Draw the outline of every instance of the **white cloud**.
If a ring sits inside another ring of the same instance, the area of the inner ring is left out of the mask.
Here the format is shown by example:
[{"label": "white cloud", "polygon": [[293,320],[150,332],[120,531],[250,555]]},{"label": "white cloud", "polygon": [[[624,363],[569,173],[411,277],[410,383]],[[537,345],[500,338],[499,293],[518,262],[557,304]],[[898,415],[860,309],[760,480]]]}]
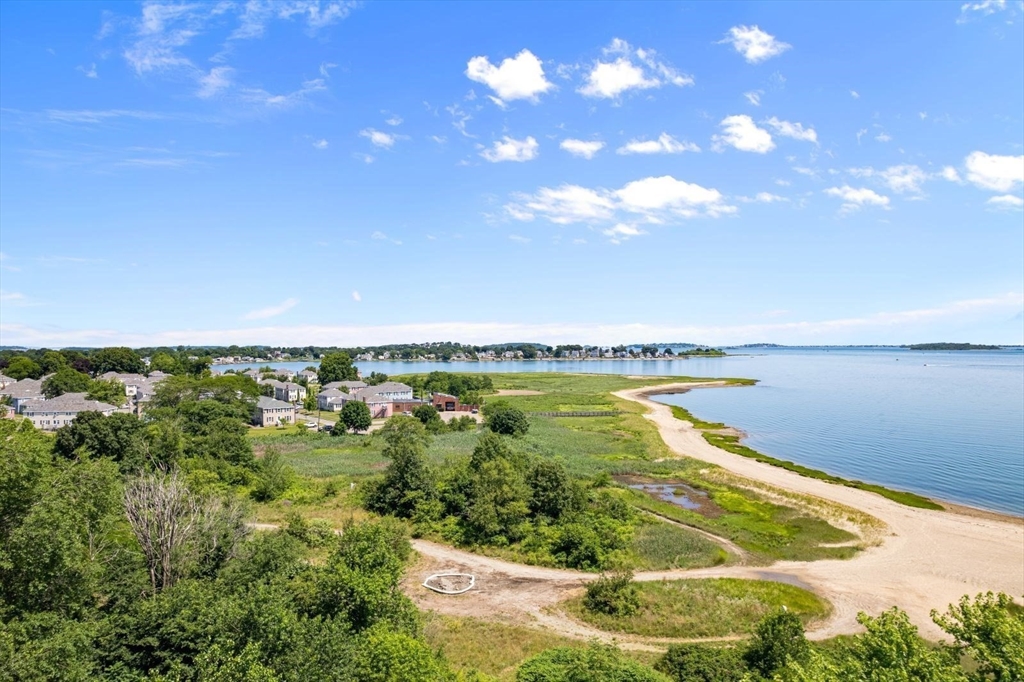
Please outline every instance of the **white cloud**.
[{"label": "white cloud", "polygon": [[946,180],[952,182],[959,184],[963,182],[956,168],[949,166],[945,166],[940,173],[941,177]]},{"label": "white cloud", "polygon": [[388,118],[385,121],[386,124],[392,126],[397,126],[403,123],[403,119],[397,115],[393,115]]},{"label": "white cloud", "polygon": [[735,26],[730,29],[725,39],[719,42],[732,44],[735,50],[744,56],[746,61],[753,64],[758,63],[779,55],[791,48],[789,44],[779,41],[773,36],[755,26]]},{"label": "white cloud", "polygon": [[869,178],[878,178],[891,190],[899,194],[907,193],[918,194],[922,192],[922,184],[932,177],[919,167],[911,164],[902,164],[879,170],[869,167],[849,169],[850,174],[856,177]]},{"label": "white cloud", "polygon": [[767,192],[759,192],[753,197],[735,197],[739,200],[745,203],[768,203],[789,202],[788,198]]},{"label": "white cloud", "polygon": [[371,239],[379,241],[387,241],[393,244],[398,245],[402,245],[402,241],[395,239],[390,237],[384,233],[378,230],[379,231],[374,231],[371,235]]},{"label": "white cloud", "polygon": [[299,303],[299,299],[294,298],[290,298],[277,305],[267,307],[251,311],[245,314],[242,318],[247,320],[264,319],[278,316],[292,309]]},{"label": "white cloud", "polygon": [[674,67],[660,61],[654,51],[642,48],[634,48],[626,41],[616,38],[602,52],[607,56],[617,56],[613,61],[596,61],[586,77],[586,83],[578,89],[579,93],[587,97],[615,99],[627,91],[659,88],[667,84],[682,86],[693,85],[693,78],[677,71]]},{"label": "white cloud", "polygon": [[541,61],[529,50],[525,49],[513,58],[505,58],[499,66],[494,66],[486,56],[476,56],[469,60],[465,74],[470,80],[487,85],[497,94],[499,105],[503,106],[504,102],[523,99],[536,103],[539,95],[544,93],[555,87],[545,77]]},{"label": "white cloud", "polygon": [[776,117],[773,117],[764,122],[775,131],[778,135],[798,140],[811,142],[815,144],[818,143],[816,131],[812,128],[805,128],[800,122],[794,123],[787,121],[780,120]]},{"label": "white cloud", "polygon": [[218,93],[230,87],[232,83],[231,76],[234,70],[230,67],[222,66],[224,67],[213,67],[209,73],[199,78],[199,88],[196,93],[197,96],[204,99],[212,97]]},{"label": "white cloud", "polygon": [[284,109],[297,105],[303,102],[313,93],[326,90],[326,85],[323,79],[311,79],[303,82],[300,88],[290,93],[282,94],[273,94],[261,88],[244,88],[240,91],[243,99],[251,103],[269,108]]},{"label": "white cloud", "polygon": [[559,225],[579,223],[598,225],[633,224],[638,215],[643,222],[655,224],[703,216],[715,217],[735,212],[736,208],[727,204],[721,192],[667,176],[646,178],[628,183],[619,189],[591,188],[568,184],[553,188],[542,187],[534,194],[513,194],[513,201],[505,206],[506,213],[515,220],[528,221],[540,217]]},{"label": "white cloud", "polygon": [[860,95],[857,91],[853,90],[850,90],[850,94],[852,98],[856,99],[860,99]]},{"label": "white cloud", "polygon": [[891,136],[884,132],[882,132],[875,136],[876,141],[884,142],[888,142],[892,140]]},{"label": "white cloud", "polygon": [[868,129],[859,129],[856,135],[858,145],[860,145],[862,137],[869,132]]},{"label": "white cloud", "polygon": [[388,149],[392,148],[397,140],[399,136],[370,128],[360,131],[359,136],[366,138],[375,146]]},{"label": "white cloud", "polygon": [[367,164],[371,164],[375,161],[375,157],[369,154],[362,153],[358,152],[353,152],[352,157],[362,161]]},{"label": "white cloud", "polygon": [[329,144],[326,139],[320,139],[313,142],[312,145],[315,148],[319,150],[323,150],[328,148]]},{"label": "white cloud", "polygon": [[634,154],[673,154],[687,152],[699,152],[700,148],[695,144],[688,142],[680,142],[667,133],[663,133],[655,140],[631,140],[617,150],[617,154],[623,155]]},{"label": "white cloud", "polygon": [[1006,10],[1007,6],[1006,0],[979,0],[976,2],[969,2],[961,5],[961,12],[960,17],[956,20],[958,24],[967,23],[973,19],[988,16],[992,14]]},{"label": "white cloud", "polygon": [[1024,183],[1024,155],[1018,156],[1010,156],[992,155],[979,151],[974,151],[964,160],[967,173],[967,180],[984,189],[1002,192],[1007,192],[1013,189],[1016,185]]},{"label": "white cloud", "polygon": [[306,325],[194,330],[168,330],[150,333],[124,332],[108,329],[37,328],[21,324],[0,323],[0,336],[6,344],[34,347],[109,346],[149,347],[187,345],[245,345],[263,343],[279,346],[324,345],[352,347],[404,343],[412,339],[458,339],[464,343],[489,344],[524,338],[541,339],[550,344],[580,342],[605,345],[634,342],[638,339],[669,338],[694,338],[713,345],[748,343],[770,339],[777,343],[814,344],[878,343],[880,339],[904,342],[909,338],[937,338],[935,324],[953,324],[956,329],[965,322],[995,316],[1002,318],[1019,313],[1024,300],[1020,293],[1009,293],[983,298],[953,301],[935,306],[863,315],[859,317],[760,323],[739,323],[730,325],[613,323],[535,323],[444,320],[434,322],[368,326]]},{"label": "white cloud", "polygon": [[987,200],[987,204],[995,208],[1014,210],[1019,210],[1024,208],[1024,199],[1017,196],[1007,194],[992,197]]},{"label": "white cloud", "polygon": [[850,212],[855,211],[864,206],[879,206],[884,208],[888,208],[890,201],[888,197],[876,193],[872,190],[867,188],[854,188],[847,185],[841,187],[834,187],[823,190],[826,195],[842,199],[844,203],[841,208],[844,212]]},{"label": "white cloud", "polygon": [[751,91],[744,93],[744,96],[751,105],[756,106],[761,106],[760,98],[763,93],[763,90],[758,90],[754,91]]},{"label": "white cloud", "polygon": [[602,234],[608,237],[611,244],[618,244],[633,237],[647,234],[645,231],[638,228],[636,226],[624,223],[619,223],[608,229],[602,230]]},{"label": "white cloud", "polygon": [[360,292],[356,290],[353,290],[351,294],[352,299],[356,302],[361,302],[362,298]]},{"label": "white cloud", "polygon": [[326,62],[322,62],[319,67],[319,72],[322,77],[326,79],[330,77],[330,69],[336,68],[338,65],[334,63]]},{"label": "white cloud", "polygon": [[98,74],[95,63],[91,63],[91,65],[87,68],[83,66],[77,66],[76,69],[84,74],[87,78],[96,79],[98,78]]},{"label": "white cloud", "polygon": [[742,151],[764,154],[774,149],[775,145],[769,132],[756,126],[751,117],[746,115],[733,115],[722,120],[720,126],[723,130],[723,134],[712,136],[714,151],[720,151],[725,144]]},{"label": "white cloud", "polygon": [[560,148],[575,156],[587,159],[592,159],[599,151],[605,147],[604,141],[590,141],[575,139],[565,139],[560,144]]},{"label": "white cloud", "polygon": [[24,294],[17,292],[11,292],[0,290],[0,302],[14,302],[23,301],[25,298]]},{"label": "white cloud", "polygon": [[530,136],[523,140],[517,140],[505,135],[500,141],[495,141],[491,148],[484,149],[480,154],[484,159],[492,163],[508,161],[521,162],[530,161],[537,157],[539,145],[534,137]]},{"label": "white cloud", "polygon": [[529,244],[532,240],[529,238],[516,234],[509,234],[508,237],[509,240],[524,244]]}]

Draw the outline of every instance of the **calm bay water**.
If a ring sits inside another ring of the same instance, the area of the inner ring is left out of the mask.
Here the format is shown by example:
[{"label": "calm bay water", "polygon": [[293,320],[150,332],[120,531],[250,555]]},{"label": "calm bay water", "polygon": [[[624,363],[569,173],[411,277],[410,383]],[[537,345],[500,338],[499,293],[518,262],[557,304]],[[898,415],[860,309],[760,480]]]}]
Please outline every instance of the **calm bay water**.
[{"label": "calm bay water", "polygon": [[[662,376],[743,377],[759,379],[758,386],[699,390],[657,399],[685,407],[702,419],[724,422],[746,432],[745,443],[762,452],[840,475],[921,493],[936,498],[1024,516],[1024,353],[1020,351],[922,352],[895,349],[759,349],[747,355],[671,361],[592,361],[570,362],[534,361],[485,363],[357,362],[364,375],[372,371],[396,374],[441,370],[456,372],[572,372]],[[300,371],[310,362],[272,364]]]}]

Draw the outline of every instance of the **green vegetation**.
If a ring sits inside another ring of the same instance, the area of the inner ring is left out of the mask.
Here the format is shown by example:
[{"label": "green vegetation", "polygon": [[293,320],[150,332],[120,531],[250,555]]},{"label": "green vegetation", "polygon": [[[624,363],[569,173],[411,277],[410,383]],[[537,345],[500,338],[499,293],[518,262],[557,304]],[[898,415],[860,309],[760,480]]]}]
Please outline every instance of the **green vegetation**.
[{"label": "green vegetation", "polygon": [[636,614],[641,605],[640,593],[637,586],[633,581],[633,574],[625,571],[609,576],[603,575],[598,579],[587,584],[582,603],[584,608],[592,614],[602,614],[608,616],[628,617]]},{"label": "green vegetation", "polygon": [[358,371],[352,363],[351,355],[343,352],[325,354],[322,358],[317,372],[319,385],[323,386],[329,383],[337,381],[355,381],[358,377]]},{"label": "green vegetation", "polygon": [[[806,622],[825,616],[829,610],[827,603],[808,591],[784,583],[723,578],[633,583],[638,595],[638,607],[633,614],[611,613],[606,609],[593,609],[590,594],[570,600],[564,605],[567,611],[587,623],[603,630],[648,636],[685,638],[718,637],[750,633],[765,615],[783,606]],[[628,588],[615,584],[621,592]]]},{"label": "green vegetation", "polygon": [[936,343],[912,344],[904,347],[911,350],[936,351],[956,351],[979,350],[998,350],[1002,347],[995,345],[976,344],[966,343],[957,343],[941,342]]},{"label": "green vegetation", "polygon": [[355,400],[349,400],[343,407],[338,418],[336,428],[336,433],[340,433],[342,424],[346,429],[358,432],[368,430],[372,423],[372,417],[368,405],[363,402]]},{"label": "green vegetation", "polygon": [[516,437],[525,436],[529,429],[529,422],[524,412],[504,401],[489,402],[484,408],[485,425],[488,429],[499,434]]},{"label": "green vegetation", "polygon": [[710,444],[732,453],[786,469],[804,476],[875,493],[906,506],[935,510],[943,510],[942,506],[923,496],[911,492],[891,490],[883,486],[843,478],[789,461],[772,457],[759,452],[740,443],[737,435],[714,432],[725,428],[724,424],[704,421],[694,417],[687,409],[677,406],[672,406],[672,412],[677,419],[691,422],[698,429],[702,431],[704,439]]},{"label": "green vegetation", "polygon": [[654,670],[625,656],[621,651],[611,646],[594,643],[586,648],[565,647],[550,649],[528,660],[519,668],[516,678],[517,682],[669,682],[668,678]]}]

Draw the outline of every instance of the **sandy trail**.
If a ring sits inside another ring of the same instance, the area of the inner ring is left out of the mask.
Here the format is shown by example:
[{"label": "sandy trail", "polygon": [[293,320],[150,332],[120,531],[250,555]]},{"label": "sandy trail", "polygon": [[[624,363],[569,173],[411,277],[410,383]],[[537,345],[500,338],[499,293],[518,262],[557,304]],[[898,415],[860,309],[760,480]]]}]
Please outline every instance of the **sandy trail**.
[{"label": "sandy trail", "polygon": [[[943,635],[930,619],[930,611],[957,601],[962,595],[992,590],[1005,592],[1020,600],[1024,592],[1024,521],[990,514],[922,510],[904,506],[872,493],[803,477],[791,472],[723,451],[707,443],[691,424],[675,419],[669,407],[648,399],[652,394],[676,393],[698,387],[722,386],[719,381],[690,384],[675,384],[617,392],[616,396],[641,403],[650,411],[644,416],[654,422],[669,448],[677,454],[713,463],[735,474],[790,491],[845,505],[871,515],[888,526],[881,542],[850,559],[809,562],[778,562],[768,567],[733,566],[637,573],[635,579],[643,581],[691,578],[726,577],[775,580],[811,589],[831,602],[834,610],[827,619],[810,627],[808,636],[817,640],[861,630],[855,615],[862,610],[874,615],[894,605],[904,609],[926,638],[939,639]],[[421,561],[409,571],[405,590],[421,607],[448,614],[537,626],[571,637],[614,640],[629,648],[651,649],[670,641],[603,632],[571,619],[557,609],[557,603],[579,592],[584,582],[596,578],[593,574],[517,564],[466,552],[420,539],[413,542]],[[439,571],[460,571],[477,575],[477,588],[461,596],[442,596],[417,587],[428,574]]]}]

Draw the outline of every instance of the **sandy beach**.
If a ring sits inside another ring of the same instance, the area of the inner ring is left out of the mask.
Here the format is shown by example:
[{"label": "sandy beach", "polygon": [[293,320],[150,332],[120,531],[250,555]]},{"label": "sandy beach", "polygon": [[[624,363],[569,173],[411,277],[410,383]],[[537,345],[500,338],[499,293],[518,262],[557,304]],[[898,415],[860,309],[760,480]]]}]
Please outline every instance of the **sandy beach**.
[{"label": "sandy beach", "polygon": [[[669,406],[650,400],[652,395],[723,386],[715,381],[634,389],[614,393],[618,397],[640,403],[670,449],[677,454],[709,462],[748,480],[851,507],[879,520],[883,527],[873,529],[873,544],[852,559],[808,562],[783,561],[764,567],[737,565],[701,569],[642,572],[634,576],[641,581],[720,577],[779,580],[804,586],[828,600],[834,609],[827,619],[813,625],[807,634],[815,640],[861,631],[855,616],[862,611],[875,615],[895,605],[905,610],[925,638],[936,640],[944,637],[929,615],[934,608],[941,611],[964,596],[990,591],[1008,593],[1020,602],[1024,593],[1024,520],[953,505],[943,512],[907,507],[872,493],[811,478],[721,450],[707,443],[695,427],[674,417]],[[668,641],[602,632],[576,621],[553,607],[596,575],[511,563],[416,539],[412,542],[422,558],[408,574],[405,590],[423,608],[456,615],[507,621],[548,629],[566,636],[616,641],[630,648],[656,648]],[[438,570],[457,570],[477,575],[476,590],[455,599],[416,588],[422,577]]]}]

